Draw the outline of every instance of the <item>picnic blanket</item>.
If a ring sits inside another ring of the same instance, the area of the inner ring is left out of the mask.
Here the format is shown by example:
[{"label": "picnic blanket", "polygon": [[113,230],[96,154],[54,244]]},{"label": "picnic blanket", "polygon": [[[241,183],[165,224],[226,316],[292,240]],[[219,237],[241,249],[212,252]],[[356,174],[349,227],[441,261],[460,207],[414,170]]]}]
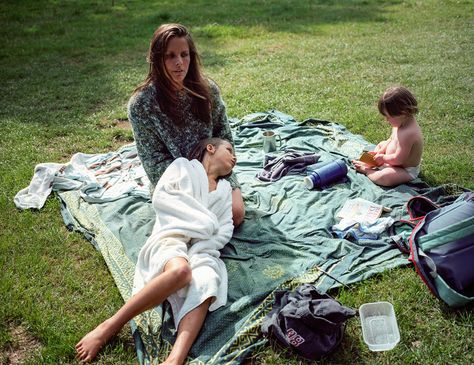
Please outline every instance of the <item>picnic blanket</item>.
[{"label": "picnic blanket", "polygon": [[[339,282],[348,284],[360,281],[385,270],[407,264],[407,260],[391,242],[387,234],[383,234],[377,239],[352,241],[334,237],[329,228],[337,222],[336,213],[348,199],[360,197],[392,209],[389,215],[395,219],[407,218],[403,204],[412,196],[422,194],[439,203],[451,199],[460,190],[455,186],[430,187],[420,180],[390,189],[376,186],[365,176],[350,168],[346,180],[320,190],[308,190],[303,183],[303,175],[288,175],[274,182],[263,182],[256,178],[265,160],[261,137],[262,130],[271,129],[280,135],[283,145],[273,154],[277,156],[288,150],[319,154],[319,164],[342,158],[349,166],[351,159],[358,157],[363,149],[374,147],[358,135],[351,134],[343,125],[311,118],[299,123],[290,116],[275,110],[231,120],[238,162],[234,170],[241,184],[246,210],[244,223],[234,230],[233,238],[220,252],[228,272],[228,304],[208,314],[203,328],[189,355],[189,364],[238,364],[254,350],[266,342],[260,331],[261,322],[272,306],[274,290],[286,288],[292,289],[303,283],[312,283],[323,291],[339,286]],[[152,231],[155,215],[149,199],[144,193],[147,180],[141,173],[132,175],[120,169],[120,156],[127,155],[127,166],[138,167],[134,144],[123,147],[112,156],[115,165],[114,182],[126,183],[127,188],[118,189],[118,196],[107,195],[108,182],[97,184],[90,173],[86,183],[95,189],[55,187],[62,204],[61,212],[67,226],[82,232],[102,254],[124,300],[128,300],[132,292],[134,273],[139,251]],[[153,364],[162,361],[170,349],[176,335],[170,305],[166,303],[136,317],[131,323],[140,364]],[[86,155],[94,161],[109,161],[111,155]],[[98,166],[88,164],[90,172]],[[134,179],[133,185],[126,179]]]}]

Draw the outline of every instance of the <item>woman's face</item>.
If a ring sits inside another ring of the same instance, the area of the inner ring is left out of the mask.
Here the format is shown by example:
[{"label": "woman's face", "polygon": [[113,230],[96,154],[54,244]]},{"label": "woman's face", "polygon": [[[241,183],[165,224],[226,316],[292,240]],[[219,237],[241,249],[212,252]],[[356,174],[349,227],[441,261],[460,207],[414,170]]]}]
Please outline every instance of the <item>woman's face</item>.
[{"label": "woman's face", "polygon": [[216,165],[216,167],[220,173],[219,176],[224,176],[229,175],[236,163],[236,158],[232,146],[229,142],[225,141],[214,148],[214,152],[211,156],[211,163]]},{"label": "woman's face", "polygon": [[189,46],[187,41],[185,37],[172,37],[168,43],[165,55],[165,68],[169,75],[179,88],[183,87],[184,80],[187,74],[189,67],[190,61],[190,57]]}]

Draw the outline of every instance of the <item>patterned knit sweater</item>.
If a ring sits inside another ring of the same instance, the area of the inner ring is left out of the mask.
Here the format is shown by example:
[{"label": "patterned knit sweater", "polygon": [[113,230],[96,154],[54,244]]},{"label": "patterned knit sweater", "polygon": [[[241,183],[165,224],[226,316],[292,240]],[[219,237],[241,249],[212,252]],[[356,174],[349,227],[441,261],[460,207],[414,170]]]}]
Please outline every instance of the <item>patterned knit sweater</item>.
[{"label": "patterned knit sweater", "polygon": [[[191,111],[191,97],[185,94],[179,96],[179,107],[183,109],[184,121],[183,126],[178,126],[165,114],[161,110],[156,98],[156,90],[154,85],[149,85],[132,96],[128,104],[128,117],[131,123],[139,157],[151,183],[151,191],[152,193],[160,177],[173,160],[179,157],[186,157],[194,145],[201,139],[213,137],[223,138],[233,143],[231,131],[226,114],[225,106],[217,86],[213,81],[209,80],[211,92],[211,123],[207,124],[197,119]],[[228,179],[233,188],[240,187],[236,178],[233,173]]]}]

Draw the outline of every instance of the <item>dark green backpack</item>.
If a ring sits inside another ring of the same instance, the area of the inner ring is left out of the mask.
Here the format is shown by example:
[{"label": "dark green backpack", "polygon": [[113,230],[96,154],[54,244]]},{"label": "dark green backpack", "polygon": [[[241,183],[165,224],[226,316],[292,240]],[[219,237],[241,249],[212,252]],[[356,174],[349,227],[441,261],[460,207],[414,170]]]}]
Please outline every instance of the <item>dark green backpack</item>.
[{"label": "dark green backpack", "polygon": [[[419,196],[410,199],[407,204],[407,208],[410,215],[410,221],[398,221],[391,228],[391,237],[393,241],[401,250],[410,254],[409,260],[413,262],[417,272],[433,294],[451,307],[459,307],[474,301],[474,192],[466,192],[459,196],[453,203],[440,207],[425,197]],[[406,227],[410,227],[409,235],[406,234]],[[405,227],[405,235],[402,231]]]}]

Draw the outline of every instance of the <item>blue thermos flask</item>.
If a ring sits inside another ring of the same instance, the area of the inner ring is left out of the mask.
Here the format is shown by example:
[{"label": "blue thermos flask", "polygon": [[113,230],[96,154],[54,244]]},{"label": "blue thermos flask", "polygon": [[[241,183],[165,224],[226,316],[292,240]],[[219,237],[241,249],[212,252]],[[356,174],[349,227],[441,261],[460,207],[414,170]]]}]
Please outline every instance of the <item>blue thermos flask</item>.
[{"label": "blue thermos flask", "polygon": [[340,159],[332,162],[314,171],[303,179],[305,184],[308,189],[321,188],[329,185],[341,179],[346,176],[348,171],[347,166],[344,161]]}]

